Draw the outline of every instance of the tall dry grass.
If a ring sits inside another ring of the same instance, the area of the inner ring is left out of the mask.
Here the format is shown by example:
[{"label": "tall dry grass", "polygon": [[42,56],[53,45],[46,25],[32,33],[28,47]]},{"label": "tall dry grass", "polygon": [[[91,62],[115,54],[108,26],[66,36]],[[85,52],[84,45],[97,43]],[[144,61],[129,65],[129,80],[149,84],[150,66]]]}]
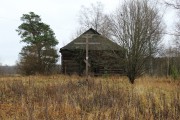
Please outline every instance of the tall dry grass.
[{"label": "tall dry grass", "polygon": [[128,120],[126,119],[135,120],[145,120],[143,119],[151,120],[156,119],[165,120],[163,119],[175,120],[180,119],[180,90],[180,86],[178,81],[173,81],[169,79],[164,78],[148,77],[143,77],[136,80],[134,85],[130,84],[126,77],[122,77],[118,76],[90,78],[90,81],[84,81],[83,78],[76,76],[71,76],[57,75],[55,76],[41,76],[19,77],[0,77],[0,119],[3,120],[42,120],[80,120],[78,119],[87,120]]}]

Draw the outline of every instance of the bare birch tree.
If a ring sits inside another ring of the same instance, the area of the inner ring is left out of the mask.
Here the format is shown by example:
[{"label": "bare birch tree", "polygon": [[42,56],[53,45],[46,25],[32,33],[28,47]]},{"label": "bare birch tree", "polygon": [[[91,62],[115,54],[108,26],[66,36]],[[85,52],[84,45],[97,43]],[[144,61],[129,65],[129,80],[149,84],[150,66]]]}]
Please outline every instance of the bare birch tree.
[{"label": "bare birch tree", "polygon": [[113,26],[112,31],[114,37],[119,44],[125,49],[126,49],[126,57],[125,64],[127,75],[127,76],[132,84],[133,84],[135,79],[143,74],[145,70],[145,64],[149,63],[150,58],[156,53],[157,47],[161,41],[162,35],[160,34],[163,30],[162,18],[161,17],[158,10],[154,4],[154,6],[150,5],[148,1],[146,0],[138,0],[130,1],[131,0],[124,2],[124,4],[118,8],[114,15],[112,17],[112,22]]}]

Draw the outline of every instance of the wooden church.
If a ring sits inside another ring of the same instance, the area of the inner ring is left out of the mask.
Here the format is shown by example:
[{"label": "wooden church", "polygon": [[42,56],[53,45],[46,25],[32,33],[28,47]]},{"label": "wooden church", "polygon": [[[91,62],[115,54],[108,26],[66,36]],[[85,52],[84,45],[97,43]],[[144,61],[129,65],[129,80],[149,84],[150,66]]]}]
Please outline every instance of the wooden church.
[{"label": "wooden church", "polygon": [[79,43],[86,43],[86,39],[85,36],[89,35],[92,37],[88,38],[88,43],[99,43],[97,44],[89,44],[88,47],[88,55],[89,61],[88,59],[89,67],[89,73],[96,75],[109,74],[123,74],[125,71],[123,62],[123,58],[125,58],[125,51],[117,44],[108,39],[100,34],[96,31],[91,28],[88,30],[68,44],[60,49],[62,66],[61,69],[62,69],[62,73],[67,74],[76,74],[83,75],[85,71],[86,48],[86,44],[76,44]]}]

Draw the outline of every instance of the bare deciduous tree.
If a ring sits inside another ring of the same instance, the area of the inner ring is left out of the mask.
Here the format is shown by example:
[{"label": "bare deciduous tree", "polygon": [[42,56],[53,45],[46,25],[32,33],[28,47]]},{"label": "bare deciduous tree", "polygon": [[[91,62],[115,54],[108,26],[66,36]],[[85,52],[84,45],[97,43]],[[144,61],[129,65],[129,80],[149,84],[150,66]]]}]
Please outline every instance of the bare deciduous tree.
[{"label": "bare deciduous tree", "polygon": [[84,31],[90,28],[92,28],[99,32],[100,33],[104,36],[106,36],[108,38],[110,37],[109,32],[111,27],[110,22],[110,18],[109,20],[108,14],[107,16],[104,12],[104,7],[102,3],[98,2],[95,4],[91,4],[91,7],[88,8],[84,6],[82,6],[79,17],[80,30],[77,32],[81,33],[81,31]]},{"label": "bare deciduous tree", "polygon": [[165,4],[169,6],[171,6],[176,9],[180,9],[180,1],[178,0],[173,0],[169,1],[165,0]]},{"label": "bare deciduous tree", "polygon": [[175,38],[173,42],[174,42],[173,51],[174,54],[173,55],[174,59],[173,64],[175,70],[176,68],[179,73],[180,71],[179,61],[180,59],[180,0],[170,0],[172,1],[167,2],[169,1],[165,1],[165,4],[175,9],[177,13],[177,18],[175,23],[175,27],[173,35],[175,36]]},{"label": "bare deciduous tree", "polygon": [[163,30],[162,19],[159,14],[158,10],[154,4],[154,6],[150,5],[148,1],[146,0],[137,0],[133,1],[130,1],[124,2],[124,4],[118,8],[112,18],[112,23],[113,25],[112,32],[118,43],[125,49],[126,49],[126,58],[125,62],[127,75],[131,83],[133,84],[136,78],[144,73],[145,67],[144,69],[145,64],[149,63],[150,58],[156,53],[157,47],[161,39],[162,35],[160,34]]}]

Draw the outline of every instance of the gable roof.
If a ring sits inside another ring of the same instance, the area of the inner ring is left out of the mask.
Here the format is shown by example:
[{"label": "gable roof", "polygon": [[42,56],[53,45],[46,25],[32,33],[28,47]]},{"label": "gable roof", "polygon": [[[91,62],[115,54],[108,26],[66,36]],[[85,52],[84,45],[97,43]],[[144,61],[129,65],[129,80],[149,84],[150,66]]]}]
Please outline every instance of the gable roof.
[{"label": "gable roof", "polygon": [[84,37],[85,35],[90,34],[92,35],[92,38],[87,39],[90,40],[87,42],[100,43],[98,44],[89,45],[89,50],[121,50],[121,47],[117,44],[113,42],[107,38],[103,36],[99,33],[93,29],[91,27],[90,29],[86,31],[81,35],[77,38],[72,41],[68,44],[60,49],[60,53],[63,50],[72,50],[81,49],[85,50],[86,46],[85,44],[74,44],[77,43],[85,43],[86,41],[86,39]]}]

